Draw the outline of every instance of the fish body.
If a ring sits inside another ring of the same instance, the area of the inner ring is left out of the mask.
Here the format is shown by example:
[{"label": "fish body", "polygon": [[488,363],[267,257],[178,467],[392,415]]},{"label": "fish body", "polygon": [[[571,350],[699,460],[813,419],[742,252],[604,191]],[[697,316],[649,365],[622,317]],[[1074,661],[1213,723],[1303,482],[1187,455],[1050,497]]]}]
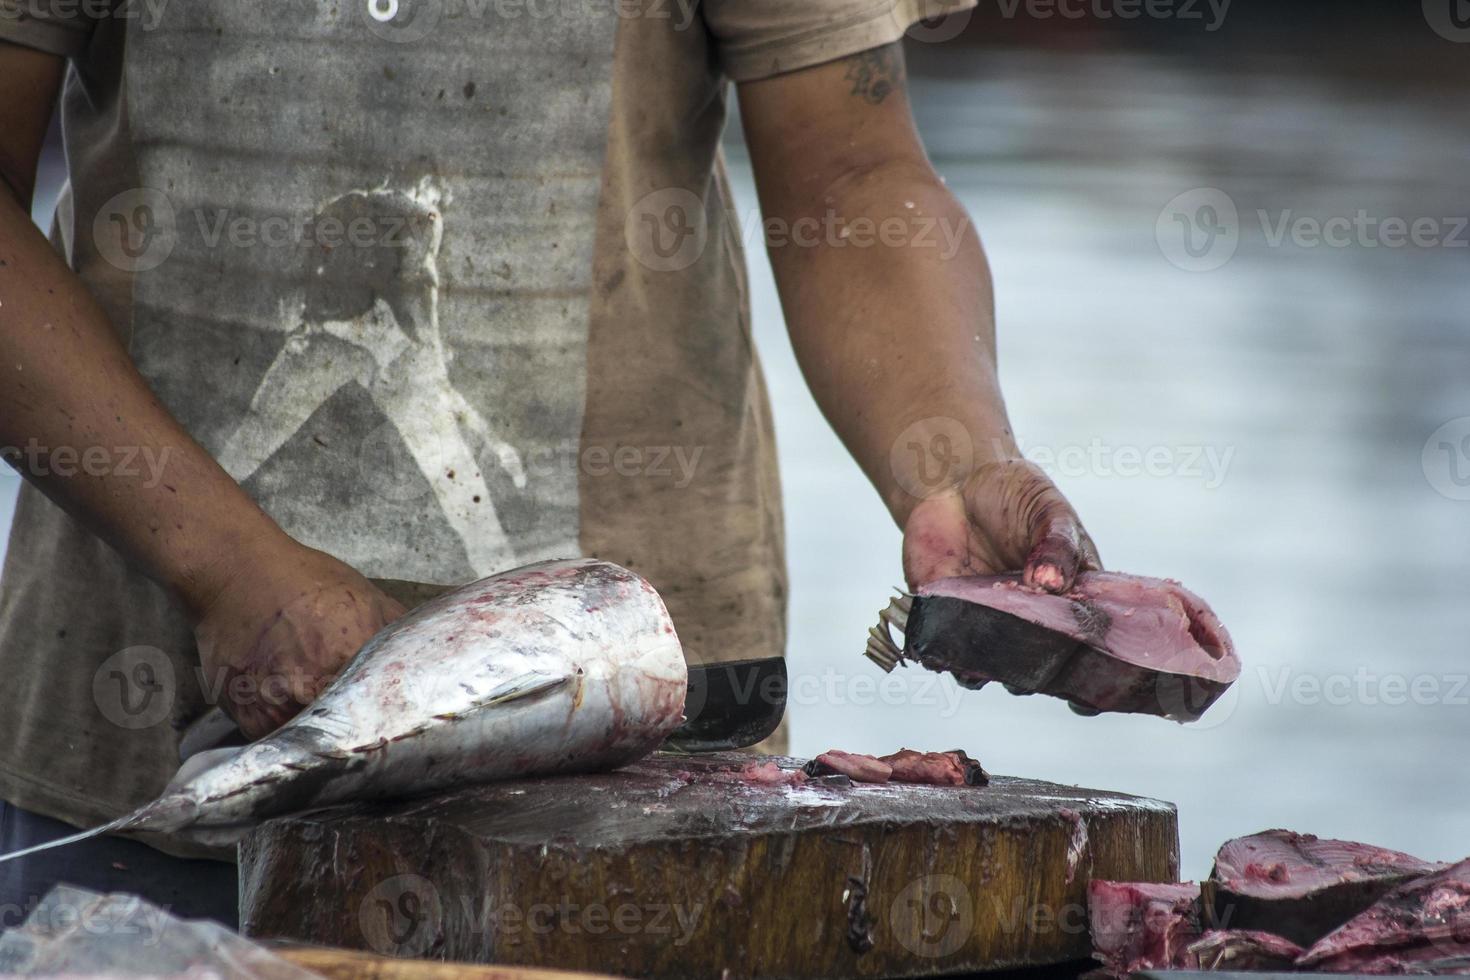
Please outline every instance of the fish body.
[{"label": "fish body", "polygon": [[250,825],[266,817],[349,800],[424,794],[460,785],[525,776],[603,770],[631,762],[653,751],[681,722],[688,675],[681,647],[663,602],[648,582],[618,565],[591,559],[547,561],[486,578],[425,604],[374,636],[312,705],[272,734],[243,748],[215,750],[187,762],[159,799],[87,835],[119,831],[168,833],[211,844],[237,840]]}]

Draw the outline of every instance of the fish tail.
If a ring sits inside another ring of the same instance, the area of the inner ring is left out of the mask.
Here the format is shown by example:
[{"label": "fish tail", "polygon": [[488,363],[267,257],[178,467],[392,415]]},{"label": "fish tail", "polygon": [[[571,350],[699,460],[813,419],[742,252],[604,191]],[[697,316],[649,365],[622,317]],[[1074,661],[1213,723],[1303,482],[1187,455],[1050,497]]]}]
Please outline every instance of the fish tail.
[{"label": "fish tail", "polygon": [[135,814],[130,814],[100,826],[58,839],[0,855],[0,863],[22,858],[41,852],[80,842],[120,830],[123,826]]},{"label": "fish tail", "polygon": [[58,839],[0,855],[0,864],[109,834],[137,830],[168,832],[182,829],[195,821],[199,805],[186,797],[170,795],[148,804],[137,810],[99,826]]}]

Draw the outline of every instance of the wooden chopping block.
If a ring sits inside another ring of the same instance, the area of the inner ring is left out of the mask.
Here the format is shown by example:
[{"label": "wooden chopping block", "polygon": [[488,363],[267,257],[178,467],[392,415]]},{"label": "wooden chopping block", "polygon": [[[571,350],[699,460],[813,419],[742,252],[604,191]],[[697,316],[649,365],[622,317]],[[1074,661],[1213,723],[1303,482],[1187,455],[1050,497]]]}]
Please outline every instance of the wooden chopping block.
[{"label": "wooden chopping block", "polygon": [[268,821],[240,849],[242,932],[255,937],[284,938],[400,956],[649,976],[887,977],[932,975],[1064,962],[1088,956],[1085,891],[1088,878],[1173,882],[1178,872],[1177,816],[1171,803],[1000,776],[985,787],[863,786],[837,778],[790,786],[754,784],[741,777],[751,755],[659,755],[614,773],[506,782],[409,802],[335,807]]},{"label": "wooden chopping block", "polygon": [[613,980],[605,975],[516,967],[486,966],[458,963],[436,962],[390,958],[367,953],[321,947],[299,946],[272,947],[271,952],[328,980]]}]

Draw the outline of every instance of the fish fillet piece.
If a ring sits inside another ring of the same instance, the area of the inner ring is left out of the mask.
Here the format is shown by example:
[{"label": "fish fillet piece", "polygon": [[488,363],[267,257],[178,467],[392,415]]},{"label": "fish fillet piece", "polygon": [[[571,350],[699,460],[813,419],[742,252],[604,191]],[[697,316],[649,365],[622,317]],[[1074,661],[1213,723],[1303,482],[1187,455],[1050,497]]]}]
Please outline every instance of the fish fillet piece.
[{"label": "fish fillet piece", "polygon": [[878,758],[892,768],[892,781],[906,783],[959,786],[964,785],[985,786],[989,781],[989,776],[978,761],[970,757],[962,750],[952,750],[945,752],[923,752],[907,749],[902,749],[897,752]]},{"label": "fish fillet piece", "polygon": [[1383,974],[1425,973],[1470,975],[1470,858],[1397,886],[1364,911],[1316,942],[1298,961],[1298,967],[1314,971]]},{"label": "fish fillet piece", "polygon": [[[1078,575],[1073,591],[1060,595],[1025,586],[1019,575],[959,577],[934,581],[911,597],[901,597],[884,610],[882,623],[870,633],[868,655],[886,669],[910,659],[934,671],[949,672],[969,688],[999,680],[1013,693],[1054,695],[1094,711],[1146,713],[1184,721],[1198,719],[1239,677],[1240,663],[1227,630],[1207,604],[1177,582],[1111,572],[1091,572]],[[903,633],[903,650],[892,644],[893,628]]]},{"label": "fish fillet piece", "polygon": [[844,775],[858,783],[885,783],[889,782],[946,786],[983,786],[989,783],[989,775],[978,762],[959,749],[943,752],[922,752],[906,748],[882,757],[831,749],[810,761],[805,768],[806,775],[813,776]]},{"label": "fish fillet piece", "polygon": [[832,749],[819,755],[809,762],[805,768],[807,776],[845,775],[855,782],[866,783],[887,783],[893,775],[893,767],[874,756]]},{"label": "fish fillet piece", "polygon": [[1199,886],[1194,883],[1132,883],[1094,880],[1089,882],[1087,895],[1089,924],[1094,951],[1093,956],[1103,964],[1104,973],[1120,977],[1141,969],[1184,968],[1193,966],[1188,947],[1202,938],[1199,910]]},{"label": "fish fillet piece", "polygon": [[784,769],[774,760],[764,759],[733,766],[679,770],[674,774],[690,783],[703,782],[714,782],[734,786],[756,788],[791,786],[801,786],[808,781],[808,774],[801,768]]},{"label": "fish fillet piece", "polygon": [[1396,886],[1444,867],[1407,854],[1355,842],[1320,838],[1277,828],[1226,842],[1218,851],[1211,877],[1202,887],[1206,922],[1218,928],[1268,931],[1306,948],[1365,909]]}]

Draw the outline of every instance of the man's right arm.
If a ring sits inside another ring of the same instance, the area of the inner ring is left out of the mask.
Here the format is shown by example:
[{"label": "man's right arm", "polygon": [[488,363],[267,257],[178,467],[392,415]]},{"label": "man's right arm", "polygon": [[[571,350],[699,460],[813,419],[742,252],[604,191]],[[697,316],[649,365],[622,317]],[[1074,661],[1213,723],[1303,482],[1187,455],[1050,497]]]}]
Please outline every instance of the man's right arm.
[{"label": "man's right arm", "polygon": [[[287,673],[298,696],[278,706],[226,705],[250,734],[258,736],[288,718],[377,629],[402,609],[341,562],[299,544],[283,532],[170,414],[140,375],[103,310],[28,217],[39,157],[65,64],[55,56],[0,42],[0,76],[8,80],[0,108],[0,440],[6,460],[53,500],[175,594],[194,620],[205,668],[246,675],[258,685]],[[116,463],[137,457],[162,462],[158,471]]]},{"label": "man's right arm", "polygon": [[[38,158],[65,62],[54,56],[14,46],[0,47],[0,71],[12,93],[0,108],[0,260],[0,442],[10,463],[54,500],[176,592],[194,614],[202,611],[222,587],[228,557],[277,544],[281,531],[166,411],[134,366],[103,310],[28,217]],[[158,480],[143,467],[115,466],[124,453],[164,461]],[[95,465],[82,465],[89,450]]]}]

